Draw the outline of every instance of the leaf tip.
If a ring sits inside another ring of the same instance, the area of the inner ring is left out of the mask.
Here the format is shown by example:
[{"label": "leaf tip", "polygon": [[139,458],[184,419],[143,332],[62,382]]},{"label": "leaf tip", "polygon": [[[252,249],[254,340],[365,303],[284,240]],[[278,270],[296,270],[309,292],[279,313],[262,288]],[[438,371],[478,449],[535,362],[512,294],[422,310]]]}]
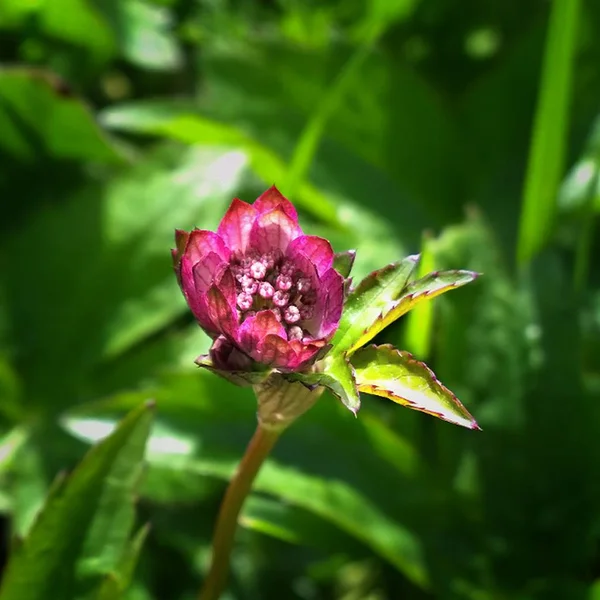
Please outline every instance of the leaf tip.
[{"label": "leaf tip", "polygon": [[360,408],[360,402],[358,405],[354,406],[348,406],[348,408],[355,418],[358,418],[358,412]]}]

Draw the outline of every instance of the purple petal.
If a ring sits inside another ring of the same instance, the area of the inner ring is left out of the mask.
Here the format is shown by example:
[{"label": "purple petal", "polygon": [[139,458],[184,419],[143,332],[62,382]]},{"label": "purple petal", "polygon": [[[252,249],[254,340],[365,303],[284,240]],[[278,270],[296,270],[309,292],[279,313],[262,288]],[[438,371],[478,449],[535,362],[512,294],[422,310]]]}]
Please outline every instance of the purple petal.
[{"label": "purple petal", "polygon": [[229,338],[233,340],[237,339],[238,327],[238,315],[236,309],[228,300],[221,290],[214,284],[206,295],[206,305],[208,317],[216,326],[218,330]]},{"label": "purple petal", "polygon": [[342,313],[344,298],[344,278],[334,269],[330,269],[321,279],[319,287],[319,295],[317,301],[315,313],[320,320],[317,337],[328,340],[333,334],[337,330]]},{"label": "purple petal", "polygon": [[314,361],[326,342],[323,339],[306,344],[296,340],[289,343],[294,352],[294,356],[290,361],[288,366],[289,370],[298,370],[303,369],[308,366]]},{"label": "purple petal", "polygon": [[214,252],[210,252],[196,263],[193,269],[193,281],[196,293],[205,293],[215,283],[217,276],[221,274],[223,270],[223,266],[227,264]]},{"label": "purple petal", "polygon": [[258,214],[254,207],[247,203],[235,198],[231,204],[219,225],[217,232],[223,239],[229,248],[233,251],[238,251],[245,252],[248,247],[252,226]]},{"label": "purple petal", "polygon": [[[194,315],[203,329],[213,336],[221,331],[218,324],[209,314],[206,294],[210,287],[217,284],[223,294],[230,304],[235,305],[235,287],[230,269],[215,253],[212,252],[195,265],[193,272],[194,286],[191,291],[182,286],[183,292]],[[224,280],[227,285],[223,285]]]},{"label": "purple petal", "polygon": [[275,186],[272,186],[257,198],[253,205],[252,205],[257,211],[261,215],[271,211],[280,206],[284,212],[293,220],[297,223],[298,219],[297,211],[291,202],[284,197]]},{"label": "purple petal", "polygon": [[220,333],[218,325],[210,318],[208,310],[206,293],[202,293],[198,294],[195,294],[192,299],[188,299],[188,304],[194,316],[203,330],[213,338],[217,336]]},{"label": "purple petal", "polygon": [[284,328],[278,320],[272,310],[264,310],[258,312],[254,315],[247,318],[242,324],[240,328],[238,337],[240,348],[250,355],[258,362],[264,362],[260,349],[261,343],[267,336],[274,335],[286,339],[286,332]]},{"label": "purple petal", "polygon": [[315,266],[319,276],[320,277],[330,269],[333,263],[334,253],[330,243],[326,239],[315,236],[300,236],[293,240],[288,247],[287,254],[290,259],[295,260],[297,256],[302,255],[306,256]]},{"label": "purple petal", "polygon": [[210,252],[214,252],[220,256],[225,263],[230,260],[231,253],[227,245],[222,237],[216,233],[206,230],[195,229],[189,235],[184,253],[184,257],[194,264],[204,256]]},{"label": "purple petal", "polygon": [[221,237],[210,231],[196,229],[188,235],[184,232],[176,233],[176,239],[179,251],[179,244],[185,243],[185,248],[179,262],[179,268],[178,275],[181,286],[187,299],[192,292],[190,291],[195,287],[194,278],[194,268],[203,258],[212,253],[218,256],[222,262],[229,262],[231,253]]},{"label": "purple petal", "polygon": [[230,268],[228,266],[217,274],[216,280],[217,286],[232,307],[236,308],[236,299],[237,295],[235,278]]},{"label": "purple petal", "polygon": [[296,356],[294,351],[287,340],[275,334],[270,334],[265,337],[260,344],[259,351],[261,358],[261,363],[286,370],[293,370]]},{"label": "purple petal", "polygon": [[291,241],[302,235],[302,231],[298,224],[285,213],[281,207],[279,207],[271,211],[260,215],[254,222],[250,235],[250,246],[255,249],[260,253],[266,253],[273,250],[280,250],[285,253]]},{"label": "purple petal", "polygon": [[224,336],[219,336],[213,343],[209,351],[210,357],[215,368],[228,371],[243,371],[250,370],[252,366],[252,359],[239,350]]}]

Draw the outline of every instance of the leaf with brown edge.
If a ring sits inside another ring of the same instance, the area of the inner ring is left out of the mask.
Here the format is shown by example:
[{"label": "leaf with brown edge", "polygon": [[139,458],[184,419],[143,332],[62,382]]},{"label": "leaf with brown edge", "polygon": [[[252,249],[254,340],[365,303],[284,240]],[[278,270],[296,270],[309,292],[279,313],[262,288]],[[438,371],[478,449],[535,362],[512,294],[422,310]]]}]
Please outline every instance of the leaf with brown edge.
[{"label": "leaf with brown edge", "polygon": [[292,381],[298,381],[308,386],[322,386],[327,388],[337,397],[341,400],[345,407],[356,415],[360,407],[360,398],[354,374],[354,369],[347,359],[343,355],[339,355],[329,360],[325,361],[324,371],[315,373],[291,373],[285,376]]},{"label": "leaf with brown edge", "polygon": [[348,356],[375,337],[379,332],[420,303],[430,300],[446,292],[462,286],[475,280],[480,274],[471,271],[459,270],[433,272],[407,285],[399,298],[389,302],[380,310],[377,318],[370,323],[369,327],[365,328],[360,336],[355,338],[353,343],[347,350]]},{"label": "leaf with brown edge", "polygon": [[344,354],[350,349],[355,347],[357,341],[361,339],[365,332],[369,330],[390,304],[401,295],[418,261],[418,255],[411,256],[371,273],[361,281],[355,289],[351,291],[346,301],[338,329],[332,340],[333,354]]},{"label": "leaf with brown edge", "polygon": [[384,397],[404,406],[429,414],[454,424],[473,429],[480,429],[475,420],[453,393],[440,382],[426,364],[415,359],[410,353],[399,350],[390,345],[376,346],[372,345],[356,352],[352,359],[359,391]]}]

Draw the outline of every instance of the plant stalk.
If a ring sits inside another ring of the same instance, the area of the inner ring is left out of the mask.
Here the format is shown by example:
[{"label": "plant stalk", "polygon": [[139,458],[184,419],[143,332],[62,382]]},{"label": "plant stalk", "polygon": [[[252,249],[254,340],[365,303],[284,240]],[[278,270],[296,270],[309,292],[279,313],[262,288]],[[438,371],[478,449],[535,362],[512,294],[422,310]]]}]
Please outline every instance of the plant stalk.
[{"label": "plant stalk", "polygon": [[238,516],[255,478],[264,461],[274,446],[282,430],[265,429],[259,423],[234,476],[230,482],[220,508],[213,538],[213,549],[210,569],[199,595],[199,600],[217,600],[221,595],[227,583],[230,557],[237,525]]}]

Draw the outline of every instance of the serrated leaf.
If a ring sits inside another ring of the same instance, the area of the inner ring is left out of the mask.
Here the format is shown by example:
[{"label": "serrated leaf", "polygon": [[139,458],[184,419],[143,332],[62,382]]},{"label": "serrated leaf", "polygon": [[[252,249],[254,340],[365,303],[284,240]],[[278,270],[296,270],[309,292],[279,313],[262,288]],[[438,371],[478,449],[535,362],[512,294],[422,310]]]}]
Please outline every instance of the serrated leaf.
[{"label": "serrated leaf", "polygon": [[[398,299],[390,302],[382,309],[378,303],[379,316],[365,329],[360,336],[355,338],[348,351],[348,356],[354,352],[372,339],[381,331],[390,324],[422,302],[430,300],[446,292],[471,282],[477,278],[478,274],[470,271],[460,270],[433,272],[409,284]],[[372,311],[368,309],[371,316]]]},{"label": "serrated leaf", "polygon": [[360,407],[360,399],[354,376],[352,365],[349,362],[343,355],[337,355],[330,361],[325,361],[325,368],[324,372],[314,373],[298,373],[290,374],[287,378],[295,381],[299,381],[307,385],[320,385],[326,387],[337,397],[341,400],[345,407],[355,414],[357,413]]},{"label": "serrated leaf", "polygon": [[116,571],[129,537],[134,518],[133,494],[140,476],[146,441],[150,431],[152,412],[146,404],[129,414],[109,437],[91,449],[71,475],[53,487],[42,510],[25,540],[15,551],[7,567],[0,591],[0,600],[41,600],[51,598],[83,598],[88,596],[106,576]]},{"label": "serrated leaf", "polygon": [[418,254],[389,265],[368,275],[349,295],[344,307],[344,311],[337,331],[332,341],[334,355],[343,353],[354,347],[356,343],[381,315],[384,310],[402,293],[418,261]]},{"label": "serrated leaf", "polygon": [[360,391],[388,398],[402,405],[437,417],[452,423],[472,429],[480,429],[470,414],[451,391],[441,384],[432,371],[422,362],[415,359],[410,353],[398,350],[390,345],[382,346],[370,346],[355,353],[352,362],[355,368],[357,384]]}]

